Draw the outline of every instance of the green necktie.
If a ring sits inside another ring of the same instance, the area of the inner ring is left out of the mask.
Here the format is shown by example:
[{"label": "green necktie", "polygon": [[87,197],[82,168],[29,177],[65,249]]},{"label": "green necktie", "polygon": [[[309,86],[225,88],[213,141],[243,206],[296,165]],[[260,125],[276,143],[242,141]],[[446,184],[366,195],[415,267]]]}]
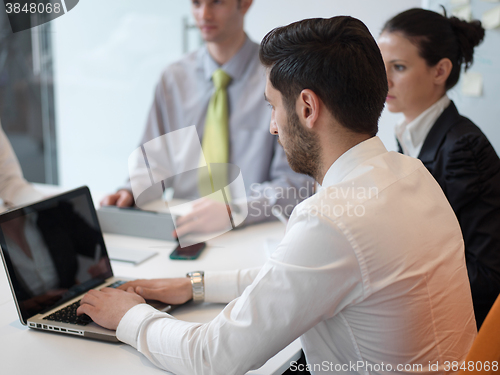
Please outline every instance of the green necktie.
[{"label": "green necktie", "polygon": [[[227,87],[231,81],[231,77],[221,69],[217,69],[212,76],[215,91],[211,98],[208,106],[202,143],[202,147],[205,160],[208,166],[208,176],[200,172],[200,194],[202,197],[221,189],[227,185],[227,169],[223,164],[229,163],[229,120]],[[211,168],[210,163],[216,163],[221,164]]]}]

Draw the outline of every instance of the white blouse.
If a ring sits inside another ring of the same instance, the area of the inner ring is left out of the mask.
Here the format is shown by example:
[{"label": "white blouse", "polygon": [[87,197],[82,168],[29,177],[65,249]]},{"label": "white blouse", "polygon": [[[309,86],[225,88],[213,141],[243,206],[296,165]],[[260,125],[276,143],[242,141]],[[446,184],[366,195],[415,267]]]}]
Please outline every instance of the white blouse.
[{"label": "white blouse", "polygon": [[402,148],[404,154],[412,157],[417,158],[425,140],[431,128],[442,113],[450,104],[450,100],[446,94],[443,97],[422,113],[414,120],[406,125],[405,120],[396,125],[396,136]]}]

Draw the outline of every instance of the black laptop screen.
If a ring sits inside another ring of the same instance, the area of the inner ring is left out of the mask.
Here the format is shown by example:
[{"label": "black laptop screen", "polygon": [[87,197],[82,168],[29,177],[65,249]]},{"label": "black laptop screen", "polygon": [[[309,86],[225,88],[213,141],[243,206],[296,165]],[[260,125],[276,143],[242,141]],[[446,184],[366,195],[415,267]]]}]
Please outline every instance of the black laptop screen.
[{"label": "black laptop screen", "polygon": [[5,213],[0,216],[0,242],[3,258],[23,322],[35,315],[49,310],[102,283],[106,279],[112,276],[111,267],[88,188],[84,187],[46,200]]}]

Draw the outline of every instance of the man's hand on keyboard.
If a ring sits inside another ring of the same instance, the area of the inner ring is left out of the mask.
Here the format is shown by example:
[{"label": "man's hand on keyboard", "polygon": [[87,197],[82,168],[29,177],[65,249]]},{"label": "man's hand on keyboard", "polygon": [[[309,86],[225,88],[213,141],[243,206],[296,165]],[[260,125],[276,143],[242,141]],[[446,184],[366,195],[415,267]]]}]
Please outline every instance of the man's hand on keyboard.
[{"label": "man's hand on keyboard", "polygon": [[145,302],[144,298],[135,293],[131,286],[127,291],[109,288],[105,288],[100,291],[95,290],[91,290],[82,298],[80,306],[77,311],[77,315],[86,314],[91,317],[94,322],[108,329],[116,330],[120,321],[128,310],[137,305]]}]

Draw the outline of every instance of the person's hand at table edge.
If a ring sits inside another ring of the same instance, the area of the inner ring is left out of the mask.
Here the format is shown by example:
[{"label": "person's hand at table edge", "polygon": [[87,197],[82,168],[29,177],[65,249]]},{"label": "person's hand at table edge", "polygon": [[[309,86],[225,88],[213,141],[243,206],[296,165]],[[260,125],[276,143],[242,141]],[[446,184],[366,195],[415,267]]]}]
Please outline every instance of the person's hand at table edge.
[{"label": "person's hand at table edge", "polygon": [[230,218],[231,212],[229,206],[221,202],[219,202],[206,198],[201,198],[194,203],[191,212],[177,219],[176,224],[176,229],[173,233],[174,237],[180,238],[190,233],[208,233],[221,231],[227,227],[232,228]]},{"label": "person's hand at table edge", "polygon": [[113,194],[108,195],[101,200],[100,205],[103,206],[112,206],[116,205],[118,207],[131,207],[134,203],[134,199],[132,194],[130,191],[122,189]]}]

